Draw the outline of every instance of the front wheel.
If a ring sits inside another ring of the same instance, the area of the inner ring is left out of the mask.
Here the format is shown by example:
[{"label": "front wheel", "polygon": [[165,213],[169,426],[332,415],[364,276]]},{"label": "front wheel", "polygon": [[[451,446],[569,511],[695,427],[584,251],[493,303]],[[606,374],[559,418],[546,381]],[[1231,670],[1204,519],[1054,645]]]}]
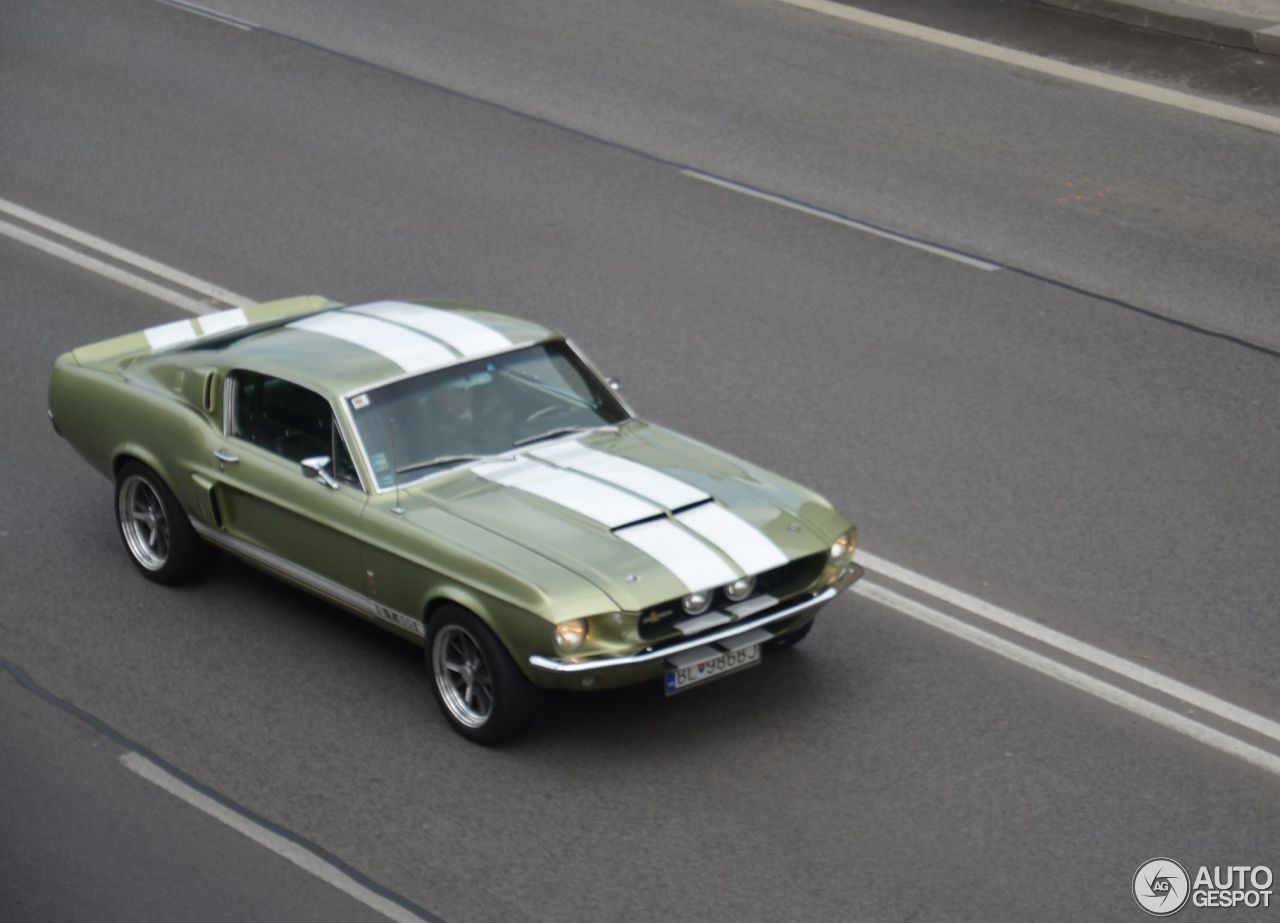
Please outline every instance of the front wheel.
[{"label": "front wheel", "polygon": [[777,651],[789,648],[801,642],[812,630],[814,619],[799,628],[765,642],[765,649],[771,651]]},{"label": "front wheel", "polygon": [[158,583],[171,584],[187,580],[202,571],[214,557],[214,550],[198,537],[176,498],[156,473],[138,462],[130,462],[123,466],[117,478],[115,491],[117,524],[123,541],[132,561],[144,576]]},{"label": "front wheel", "polygon": [[433,681],[432,688],[436,701],[454,729],[465,738],[480,744],[494,744],[508,739],[527,729],[541,713],[542,693],[519,670],[500,641],[482,621],[462,608],[450,605],[439,610],[429,621],[426,634],[426,654]]}]

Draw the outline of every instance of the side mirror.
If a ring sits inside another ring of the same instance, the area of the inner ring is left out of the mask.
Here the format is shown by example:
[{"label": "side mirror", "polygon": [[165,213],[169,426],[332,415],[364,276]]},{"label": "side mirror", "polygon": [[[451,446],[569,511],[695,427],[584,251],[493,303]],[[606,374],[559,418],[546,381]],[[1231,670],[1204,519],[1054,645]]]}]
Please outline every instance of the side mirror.
[{"label": "side mirror", "polygon": [[300,465],[303,476],[309,479],[318,480],[330,488],[335,490],[339,488],[339,482],[327,471],[331,461],[330,456],[313,456],[301,460]]},{"label": "side mirror", "polygon": [[622,389],[622,385],[620,380],[614,377],[610,377],[605,380],[612,392],[620,392]]}]

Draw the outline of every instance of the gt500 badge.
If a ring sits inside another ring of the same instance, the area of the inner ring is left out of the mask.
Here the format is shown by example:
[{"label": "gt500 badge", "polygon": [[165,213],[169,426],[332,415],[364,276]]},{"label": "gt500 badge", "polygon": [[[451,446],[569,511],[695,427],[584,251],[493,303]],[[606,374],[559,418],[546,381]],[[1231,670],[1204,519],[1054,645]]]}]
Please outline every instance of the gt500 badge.
[{"label": "gt500 badge", "polygon": [[376,617],[420,636],[425,636],[425,629],[421,622],[401,613],[383,606],[374,606]]}]

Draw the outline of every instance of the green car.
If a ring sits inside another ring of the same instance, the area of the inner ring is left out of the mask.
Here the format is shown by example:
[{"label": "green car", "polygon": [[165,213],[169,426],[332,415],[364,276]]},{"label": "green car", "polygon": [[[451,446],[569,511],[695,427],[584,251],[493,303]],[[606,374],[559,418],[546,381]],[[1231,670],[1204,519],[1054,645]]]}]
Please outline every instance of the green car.
[{"label": "green car", "polygon": [[124,546],[143,576],[169,584],[197,575],[218,548],[424,647],[438,704],[455,730],[475,742],[494,743],[521,731],[536,718],[544,689],[588,690],[660,680],[669,695],[759,663],[762,653],[803,639],[818,609],[859,578],[853,525],[819,496],[787,480],[633,415],[612,381],[603,378],[566,338],[530,322],[463,304],[386,301],[345,308],[321,297],[302,297],[204,315],[74,349],[55,360],[48,411],[55,428],[89,463],[115,482],[115,511]]}]

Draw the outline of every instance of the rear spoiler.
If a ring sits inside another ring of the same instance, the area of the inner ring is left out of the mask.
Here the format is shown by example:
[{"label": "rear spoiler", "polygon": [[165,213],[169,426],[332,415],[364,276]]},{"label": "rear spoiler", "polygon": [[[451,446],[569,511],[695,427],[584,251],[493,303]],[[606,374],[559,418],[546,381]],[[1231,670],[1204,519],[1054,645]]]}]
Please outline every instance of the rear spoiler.
[{"label": "rear spoiler", "polygon": [[212,313],[148,328],[143,330],[90,344],[71,350],[75,361],[82,366],[97,366],[118,365],[126,360],[177,349],[215,348],[245,336],[341,305],[321,296],[301,296]]}]

